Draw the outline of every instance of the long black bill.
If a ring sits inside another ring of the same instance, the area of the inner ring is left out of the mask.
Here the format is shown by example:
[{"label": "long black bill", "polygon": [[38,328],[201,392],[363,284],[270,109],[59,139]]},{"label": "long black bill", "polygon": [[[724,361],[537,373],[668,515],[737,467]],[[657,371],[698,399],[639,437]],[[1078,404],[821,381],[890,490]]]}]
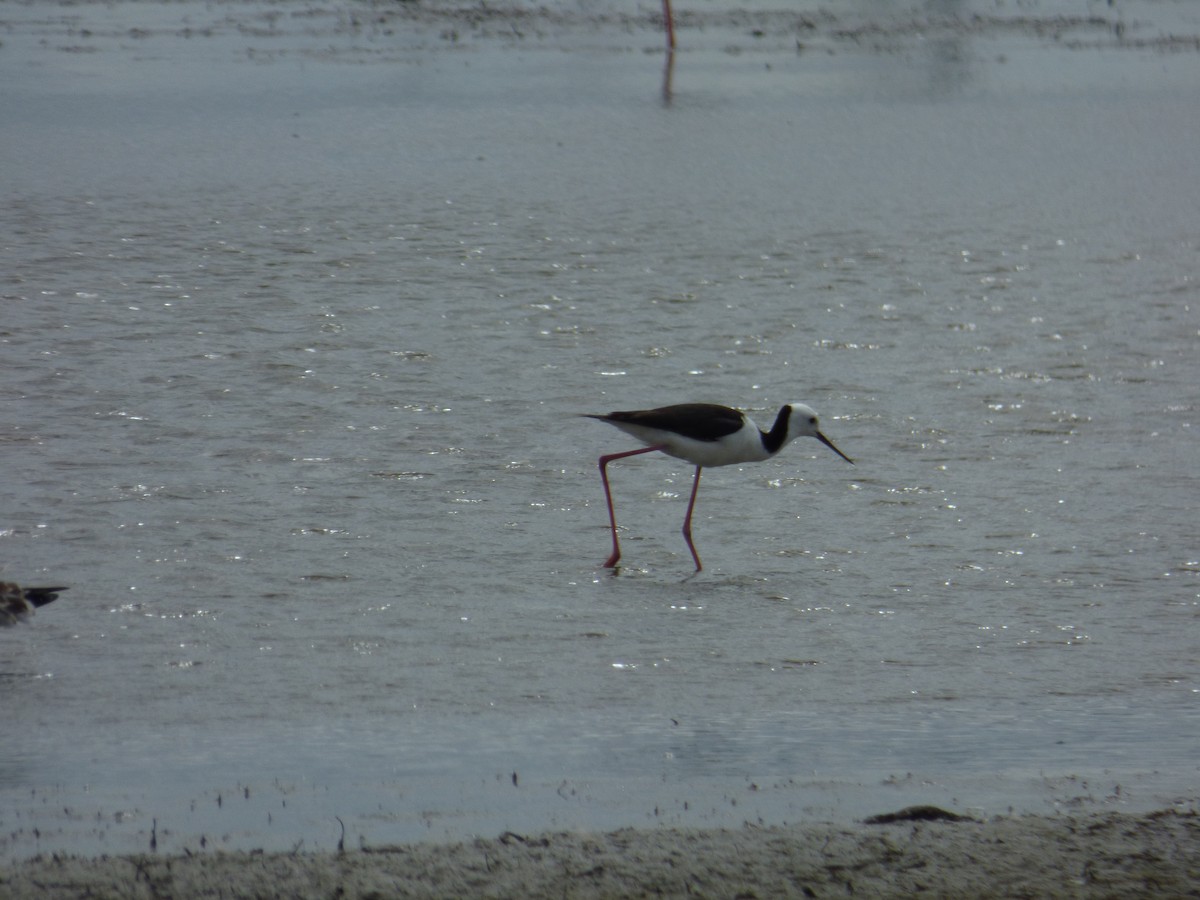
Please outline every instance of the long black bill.
[{"label": "long black bill", "polygon": [[840,456],[846,461],[851,464],[854,464],[853,460],[841,451],[822,433],[818,432],[816,436],[818,440],[824,444]]}]

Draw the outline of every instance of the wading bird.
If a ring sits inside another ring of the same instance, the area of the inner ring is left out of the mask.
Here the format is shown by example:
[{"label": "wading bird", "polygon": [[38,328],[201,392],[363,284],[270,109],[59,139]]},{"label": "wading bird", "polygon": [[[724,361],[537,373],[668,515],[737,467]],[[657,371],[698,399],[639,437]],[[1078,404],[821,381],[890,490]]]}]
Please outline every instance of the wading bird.
[{"label": "wading bird", "polygon": [[702,468],[766,460],[772,457],[791,441],[800,437],[816,438],[848,462],[854,463],[820,431],[817,414],[809,407],[800,403],[786,404],[780,409],[770,432],[762,431],[744,412],[720,405],[695,403],[668,406],[655,409],[584,415],[613,425],[648,446],[639,449],[601,456],[599,462],[610,518],[613,550],[604,567],[615,567],[620,557],[616,518],[606,468],[610,461],[658,450],[695,465],[694,481],[682,531],[699,572],[703,567],[692,540],[691,522]]},{"label": "wading bird", "polygon": [[12,626],[31,615],[36,607],[41,607],[57,599],[58,592],[68,590],[64,587],[44,587],[22,588],[15,583],[0,582],[0,626]]}]

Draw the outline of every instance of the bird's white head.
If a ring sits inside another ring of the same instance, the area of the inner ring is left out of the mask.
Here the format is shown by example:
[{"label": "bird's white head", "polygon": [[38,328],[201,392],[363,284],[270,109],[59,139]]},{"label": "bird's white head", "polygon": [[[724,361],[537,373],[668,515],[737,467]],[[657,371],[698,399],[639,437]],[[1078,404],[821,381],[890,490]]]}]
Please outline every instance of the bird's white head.
[{"label": "bird's white head", "polygon": [[818,415],[811,407],[801,403],[791,403],[786,405],[789,409],[788,428],[788,439],[792,440],[801,437],[815,437],[820,433]]},{"label": "bird's white head", "polygon": [[[793,403],[785,405],[784,409],[788,411],[786,436],[783,442],[785,444],[799,437],[810,437],[815,438],[828,447],[852,465],[854,461],[837,448],[820,430],[818,416],[812,408],[802,403]],[[781,418],[785,410],[780,410]]]}]

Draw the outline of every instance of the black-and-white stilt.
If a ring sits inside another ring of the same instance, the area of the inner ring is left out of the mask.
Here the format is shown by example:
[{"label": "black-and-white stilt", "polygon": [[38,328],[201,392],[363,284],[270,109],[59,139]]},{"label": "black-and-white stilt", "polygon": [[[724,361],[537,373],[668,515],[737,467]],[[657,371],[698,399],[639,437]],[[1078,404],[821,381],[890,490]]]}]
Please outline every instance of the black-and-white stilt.
[{"label": "black-and-white stilt", "polygon": [[31,615],[36,607],[41,607],[57,599],[58,592],[68,590],[64,587],[46,587],[22,588],[16,583],[0,582],[0,626],[9,626],[14,625]]},{"label": "black-and-white stilt", "polygon": [[798,403],[783,405],[770,432],[762,431],[744,412],[720,405],[695,403],[668,406],[654,409],[585,415],[611,424],[649,446],[599,457],[599,464],[609,512],[612,538],[612,553],[603,566],[615,567],[621,556],[614,508],[606,468],[609,462],[638,454],[660,451],[695,465],[693,485],[682,531],[699,572],[702,565],[692,540],[691,522],[702,468],[766,460],[772,457],[791,441],[800,437],[816,438],[848,462],[854,463],[820,431],[817,414],[808,406]]}]

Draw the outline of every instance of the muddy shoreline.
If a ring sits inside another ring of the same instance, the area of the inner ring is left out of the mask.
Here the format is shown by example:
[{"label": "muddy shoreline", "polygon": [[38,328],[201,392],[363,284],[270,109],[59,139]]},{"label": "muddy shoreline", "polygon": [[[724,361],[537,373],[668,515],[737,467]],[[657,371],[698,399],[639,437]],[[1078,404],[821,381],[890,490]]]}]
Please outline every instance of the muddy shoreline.
[{"label": "muddy shoreline", "polygon": [[627,829],[603,834],[557,833],[529,836],[513,834],[452,844],[372,847],[333,853],[226,852],[175,856],[149,854],[89,859],[59,855],[40,857],[0,869],[0,893],[9,898],[70,898],[85,896],[116,900],[168,896],[181,900],[216,897],[519,897],[869,896],[1009,897],[1196,896],[1200,877],[1200,814],[1166,810],[1142,815],[1031,816],[951,821],[902,818],[886,824],[814,825],[729,830]]}]

